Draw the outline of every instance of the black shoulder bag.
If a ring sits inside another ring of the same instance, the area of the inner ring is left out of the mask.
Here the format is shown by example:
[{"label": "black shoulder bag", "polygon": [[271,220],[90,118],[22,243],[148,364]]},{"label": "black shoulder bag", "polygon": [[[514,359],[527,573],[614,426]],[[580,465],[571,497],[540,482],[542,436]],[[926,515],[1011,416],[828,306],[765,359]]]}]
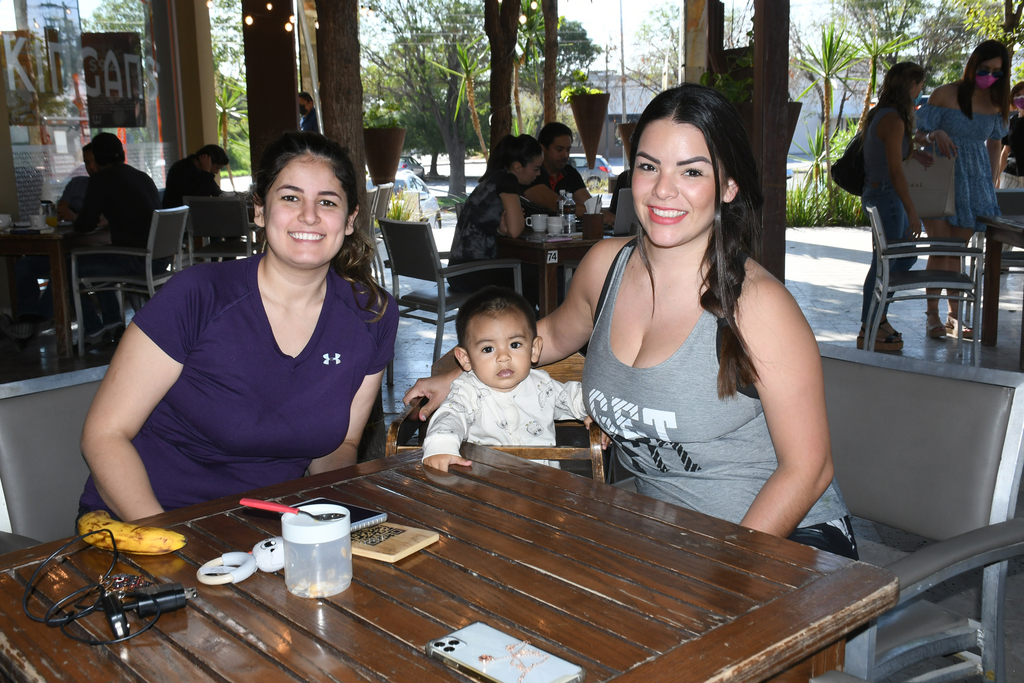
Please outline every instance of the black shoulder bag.
[{"label": "black shoulder bag", "polygon": [[863,139],[862,133],[858,132],[850,141],[842,157],[831,165],[831,175],[833,180],[840,188],[849,193],[858,196],[862,195],[865,178]]}]

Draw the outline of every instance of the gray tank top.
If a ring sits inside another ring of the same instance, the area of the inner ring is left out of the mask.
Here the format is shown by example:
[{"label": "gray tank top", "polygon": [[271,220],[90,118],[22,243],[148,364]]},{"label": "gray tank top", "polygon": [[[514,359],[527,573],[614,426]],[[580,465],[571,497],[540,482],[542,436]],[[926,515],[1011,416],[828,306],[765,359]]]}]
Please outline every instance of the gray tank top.
[{"label": "gray tank top", "polygon": [[[891,182],[887,158],[886,157],[884,143],[877,135],[877,125],[886,114],[898,111],[892,107],[885,107],[877,110],[866,132],[864,141],[865,183],[871,183],[887,181]],[[902,143],[902,158],[906,158],[909,152],[910,144],[909,137],[905,134]]]},{"label": "gray tank top", "polygon": [[[610,329],[621,278],[634,247],[630,244],[621,251],[612,266],[608,288],[589,343],[583,375],[583,386],[589,414],[616,443],[620,463],[636,477],[639,493],[737,523],[743,518],[757,494],[778,465],[760,401],[741,394],[722,400],[717,395],[718,356],[716,346],[717,318],[705,310],[688,338],[669,359],[652,368],[635,368],[619,362],[610,349]],[[848,513],[834,480],[798,526],[809,526],[841,518]]]}]

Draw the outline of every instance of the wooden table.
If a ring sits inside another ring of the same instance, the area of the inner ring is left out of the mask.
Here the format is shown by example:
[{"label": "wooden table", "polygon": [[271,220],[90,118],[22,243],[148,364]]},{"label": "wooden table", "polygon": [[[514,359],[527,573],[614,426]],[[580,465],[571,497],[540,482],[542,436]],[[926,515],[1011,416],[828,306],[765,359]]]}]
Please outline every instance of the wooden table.
[{"label": "wooden table", "polygon": [[76,247],[109,243],[109,232],[105,230],[88,233],[76,233],[69,227],[57,227],[53,233],[26,235],[0,233],[0,255],[7,256],[7,266],[9,289],[13,308],[16,312],[17,291],[15,273],[16,256],[37,255],[48,256],[50,261],[50,279],[53,302],[57,352],[59,357],[70,358],[73,354],[71,331],[71,304],[67,295],[69,277],[67,256],[69,251]]},{"label": "wooden table", "polygon": [[590,248],[600,240],[592,240],[576,239],[560,241],[550,241],[530,240],[523,238],[514,239],[509,237],[497,236],[498,258],[516,258],[526,263],[537,265],[539,272],[540,316],[544,317],[554,311],[558,305],[558,288],[557,267],[567,260],[581,260]]},{"label": "wooden table", "polygon": [[[198,584],[194,573],[201,564],[229,550],[245,550],[280,531],[279,516],[238,506],[236,497],[162,514],[151,521],[185,533],[188,546],[169,556],[129,556],[118,569],[199,588],[188,608],[164,615],[153,630],[124,645],[92,647],[78,644],[23,616],[21,602],[26,579],[58,543],[0,556],[0,669],[17,680],[194,681],[342,680],[347,681],[468,681],[422,653],[426,642],[479,620],[583,666],[587,681],[762,681],[790,669],[780,680],[802,680],[842,664],[844,635],[895,604],[898,580],[886,570],[844,559],[479,446],[468,445],[462,452],[475,461],[471,469],[446,474],[421,468],[419,451],[252,492],[252,496],[294,502],[321,494],[387,510],[390,521],[437,530],[441,541],[392,565],[355,557],[353,585],[333,598],[310,600],[289,595],[281,575],[259,572],[242,583],[217,587]],[[53,566],[39,586],[48,599],[61,596],[106,570],[110,553],[85,547]],[[110,636],[102,616],[92,616],[86,626],[92,637]],[[32,608],[41,613],[41,600],[31,599]]]},{"label": "wooden table", "polygon": [[[1024,247],[1024,216],[981,216],[978,220],[986,225],[985,238],[985,264],[983,294],[981,343],[986,346],[993,346],[997,343],[1002,251],[1002,244]],[[1020,369],[1024,371],[1024,326],[1022,326],[1022,334],[1019,364]]]}]

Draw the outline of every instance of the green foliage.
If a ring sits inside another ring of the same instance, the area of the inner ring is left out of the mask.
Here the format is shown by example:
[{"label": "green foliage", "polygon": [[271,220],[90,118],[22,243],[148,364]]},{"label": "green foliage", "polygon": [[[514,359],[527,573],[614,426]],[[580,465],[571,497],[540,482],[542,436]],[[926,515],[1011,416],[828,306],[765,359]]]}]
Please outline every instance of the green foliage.
[{"label": "green foliage", "polygon": [[751,52],[749,48],[742,56],[729,59],[729,70],[718,74],[707,72],[701,75],[700,84],[712,87],[720,92],[731,102],[735,103],[748,102],[752,98],[754,78],[750,77],[737,78],[736,73],[740,70],[749,68],[752,64]]},{"label": "green foliage", "polygon": [[864,226],[868,225],[868,220],[861,207],[860,197],[844,192],[837,192],[831,202],[824,183],[803,184],[794,182],[787,190],[786,213],[786,227]]},{"label": "green foliage", "polygon": [[367,128],[393,128],[399,126],[398,117],[400,111],[396,101],[390,99],[379,99],[371,100],[364,112],[363,117],[363,125]]},{"label": "green foliage", "polygon": [[394,220],[407,221],[421,221],[426,220],[422,215],[419,209],[419,193],[412,191],[407,191],[403,188],[392,192],[388,207],[386,214],[386,218]]},{"label": "green foliage", "polygon": [[571,101],[574,96],[586,94],[597,94],[603,92],[599,89],[593,88],[587,85],[588,76],[585,72],[578,70],[573,72],[571,83],[561,90],[560,97],[561,101],[567,103]]},{"label": "green foliage", "polygon": [[227,76],[220,76],[215,100],[218,112],[218,131],[219,143],[227,152],[231,162],[228,168],[229,177],[233,180],[233,176],[236,171],[243,175],[251,172],[250,145],[248,130],[248,118],[246,94],[243,84]]}]

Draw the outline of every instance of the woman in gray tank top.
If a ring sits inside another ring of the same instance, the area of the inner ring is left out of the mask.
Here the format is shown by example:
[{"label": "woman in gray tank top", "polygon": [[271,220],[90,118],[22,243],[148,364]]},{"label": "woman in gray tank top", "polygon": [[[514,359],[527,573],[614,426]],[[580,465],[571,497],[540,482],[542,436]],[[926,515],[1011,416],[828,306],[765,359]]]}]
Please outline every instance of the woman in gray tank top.
[{"label": "woman in gray tank top", "polygon": [[[718,92],[693,83],[658,94],[643,113],[633,133],[631,166],[634,207],[642,230],[637,240],[605,239],[592,248],[577,270],[564,304],[537,324],[544,344],[540,364],[554,362],[590,343],[583,378],[589,414],[617,444],[619,462],[636,475],[639,492],[764,532],[855,558],[856,550],[844,503],[834,483],[821,364],[815,339],[797,304],[786,288],[744,253],[757,254],[758,210],[763,201],[752,151],[736,109]],[[426,415],[446,397],[450,375],[419,381],[405,396],[428,396]]]}]

